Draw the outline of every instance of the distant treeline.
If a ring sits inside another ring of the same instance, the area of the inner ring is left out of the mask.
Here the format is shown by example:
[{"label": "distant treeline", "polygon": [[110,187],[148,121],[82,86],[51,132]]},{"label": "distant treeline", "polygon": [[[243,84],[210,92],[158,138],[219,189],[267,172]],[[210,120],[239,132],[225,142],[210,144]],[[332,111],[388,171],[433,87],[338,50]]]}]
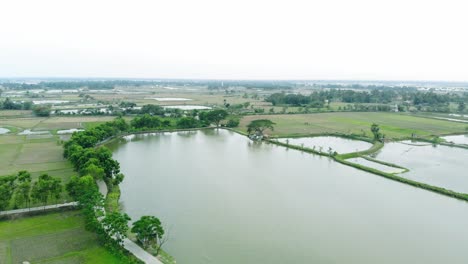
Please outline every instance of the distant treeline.
[{"label": "distant treeline", "polygon": [[417,87],[413,86],[400,86],[378,85],[373,85],[351,84],[346,84],[348,85],[338,84],[329,83],[319,84],[315,83],[311,86],[318,88],[340,89],[357,89],[376,90],[380,90],[395,89],[409,91],[418,91]]},{"label": "distant treeline", "polygon": [[117,86],[139,86],[155,84],[153,82],[145,81],[119,80],[92,81],[84,81],[56,81],[40,82],[36,84],[20,83],[9,82],[1,83],[0,85],[6,88],[16,90],[44,89],[65,89],[77,89],[84,88],[100,90],[107,89],[113,89]]},{"label": "distant treeline", "polygon": [[292,82],[288,81],[211,81],[206,83],[208,89],[212,90],[221,89],[225,89],[235,87],[243,87],[249,89],[253,89],[276,90],[285,90],[290,89],[296,86],[296,84]]},{"label": "distant treeline", "polygon": [[401,90],[381,90],[361,91],[334,89],[330,90],[313,92],[309,95],[279,93],[275,93],[266,98],[265,101],[270,102],[274,105],[290,105],[299,106],[315,104],[316,105],[327,101],[325,100],[349,103],[388,103],[396,101],[410,103],[416,105],[446,105],[450,102],[468,102],[468,94],[466,93],[462,95],[454,94],[439,94],[432,92],[423,92],[417,91],[413,92]]}]

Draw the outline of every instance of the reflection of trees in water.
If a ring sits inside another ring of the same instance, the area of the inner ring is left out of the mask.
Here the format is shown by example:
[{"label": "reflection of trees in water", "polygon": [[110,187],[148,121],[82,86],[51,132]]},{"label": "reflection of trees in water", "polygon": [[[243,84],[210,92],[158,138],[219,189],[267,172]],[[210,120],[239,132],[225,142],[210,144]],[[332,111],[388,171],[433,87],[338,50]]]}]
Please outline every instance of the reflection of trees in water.
[{"label": "reflection of trees in water", "polygon": [[187,138],[192,137],[198,133],[198,131],[194,130],[192,131],[182,131],[176,132],[178,136]]},{"label": "reflection of trees in water", "polygon": [[264,145],[263,142],[259,141],[255,141],[249,140],[247,143],[248,146],[251,150],[256,151],[262,151]]},{"label": "reflection of trees in water", "polygon": [[200,130],[203,134],[209,136],[218,135],[220,134],[220,130],[218,129],[202,129],[204,130]]}]

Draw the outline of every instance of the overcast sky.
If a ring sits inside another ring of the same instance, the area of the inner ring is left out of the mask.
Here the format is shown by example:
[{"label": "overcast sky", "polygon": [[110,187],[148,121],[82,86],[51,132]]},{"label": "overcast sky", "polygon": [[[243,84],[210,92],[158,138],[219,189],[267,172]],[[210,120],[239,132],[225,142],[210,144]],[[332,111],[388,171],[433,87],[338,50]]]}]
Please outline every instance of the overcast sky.
[{"label": "overcast sky", "polygon": [[319,1],[201,0],[180,1],[176,0],[121,1],[93,0],[59,1],[45,0],[0,0],[0,77],[100,77],[175,78],[250,79],[338,79],[435,80],[468,81],[468,1],[396,0],[323,0]]}]

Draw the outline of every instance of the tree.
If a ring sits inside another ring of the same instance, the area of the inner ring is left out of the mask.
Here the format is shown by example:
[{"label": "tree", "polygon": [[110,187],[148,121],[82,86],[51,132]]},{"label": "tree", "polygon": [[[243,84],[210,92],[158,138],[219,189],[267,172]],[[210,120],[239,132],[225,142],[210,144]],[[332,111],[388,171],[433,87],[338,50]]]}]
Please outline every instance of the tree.
[{"label": "tree", "polygon": [[220,122],[228,116],[228,112],[225,110],[219,109],[208,112],[205,116],[206,118],[210,123],[215,123],[217,128],[218,127],[219,127]]},{"label": "tree", "polygon": [[128,223],[131,219],[126,213],[122,214],[118,212],[113,212],[111,213],[107,213],[102,222],[104,229],[109,236],[114,238],[117,242],[118,243],[122,245],[123,244],[123,240],[126,236],[126,234],[128,230]]},{"label": "tree", "polygon": [[117,173],[114,177],[113,181],[113,185],[115,186],[120,184],[124,179],[124,174],[120,173]]},{"label": "tree", "polygon": [[460,102],[458,105],[458,110],[459,112],[463,112],[466,108],[466,106],[464,102]]},{"label": "tree", "polygon": [[379,131],[380,131],[379,125],[375,123],[374,122],[371,126],[371,132],[373,133],[375,141],[376,140],[380,140],[381,134]]},{"label": "tree", "polygon": [[104,173],[105,175],[104,169],[95,163],[90,163],[90,161],[89,161],[85,164],[85,168],[80,172],[84,175],[90,175],[96,180],[102,180],[104,177]]},{"label": "tree", "polygon": [[28,206],[29,208],[30,204],[31,183],[31,176],[29,172],[23,170],[18,173],[18,185],[16,189],[17,189],[15,197],[15,205],[20,204],[24,204]]},{"label": "tree", "polygon": [[247,132],[250,134],[256,134],[263,135],[263,132],[267,129],[269,129],[273,131],[274,129],[273,125],[277,124],[271,121],[272,120],[264,119],[258,119],[260,120],[255,120],[251,121],[249,125],[247,127]]},{"label": "tree", "polygon": [[41,117],[45,117],[50,116],[51,108],[51,106],[49,105],[37,105],[33,107],[33,110],[34,114]]},{"label": "tree", "polygon": [[160,115],[164,115],[165,111],[163,107],[157,105],[149,104],[148,104],[143,106],[142,107],[140,111],[141,114]]},{"label": "tree", "polygon": [[0,177],[0,211],[5,210],[8,206],[15,190],[15,181],[17,178],[16,174],[11,176]]},{"label": "tree", "polygon": [[233,117],[229,118],[226,124],[227,127],[236,127],[238,126],[240,122],[239,118],[238,118]]},{"label": "tree", "polygon": [[32,198],[37,201],[42,202],[44,206],[48,203],[49,198],[53,198],[57,199],[59,198],[63,188],[61,183],[61,179],[52,177],[47,174],[40,175],[38,180],[34,184],[31,193]]},{"label": "tree", "polygon": [[195,118],[191,117],[184,117],[178,120],[176,125],[178,129],[179,128],[184,129],[195,128],[199,126],[199,123]]},{"label": "tree", "polygon": [[153,216],[142,216],[138,221],[134,222],[132,227],[131,232],[135,233],[138,240],[140,241],[144,248],[148,248],[150,245],[154,245],[160,248],[162,245],[162,241],[164,234],[164,230],[159,219]]},{"label": "tree", "polygon": [[66,185],[66,189],[70,196],[74,199],[78,201],[80,201],[81,200],[83,195],[84,195],[89,191],[97,191],[97,187],[94,179],[91,175],[87,175],[82,177],[72,176],[70,180]]}]

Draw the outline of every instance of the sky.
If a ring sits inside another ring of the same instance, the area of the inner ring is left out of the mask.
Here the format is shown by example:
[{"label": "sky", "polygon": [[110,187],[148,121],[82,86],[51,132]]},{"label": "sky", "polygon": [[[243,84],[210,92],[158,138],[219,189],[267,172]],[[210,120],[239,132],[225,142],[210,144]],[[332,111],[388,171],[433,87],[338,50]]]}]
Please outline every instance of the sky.
[{"label": "sky", "polygon": [[147,0],[118,1],[96,0],[55,1],[51,0],[0,0],[0,77],[68,77],[233,79],[344,79],[367,80],[427,80],[468,81],[468,1],[440,0],[322,0],[318,1],[208,0]]}]

